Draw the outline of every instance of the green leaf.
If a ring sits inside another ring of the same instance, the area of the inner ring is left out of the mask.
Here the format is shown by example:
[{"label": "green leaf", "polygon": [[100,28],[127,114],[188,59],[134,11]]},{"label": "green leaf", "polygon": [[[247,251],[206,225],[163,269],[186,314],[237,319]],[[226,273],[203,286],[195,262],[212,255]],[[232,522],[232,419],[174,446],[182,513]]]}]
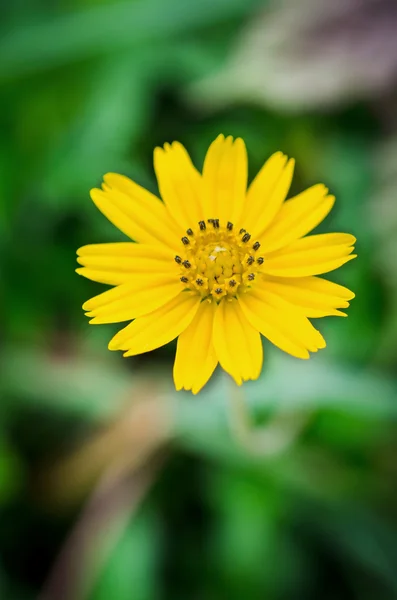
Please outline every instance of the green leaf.
[{"label": "green leaf", "polygon": [[78,11],[50,17],[43,15],[37,16],[35,21],[17,27],[2,33],[0,47],[0,77],[17,77],[30,72],[46,69],[102,54],[139,46],[157,39],[186,35],[202,27],[213,25],[234,18],[242,17],[255,7],[260,5],[262,0],[200,0],[200,2],[186,2],[186,0],[168,0],[165,9],[164,0],[140,0],[135,2],[121,2],[82,9]]},{"label": "green leaf", "polygon": [[[138,515],[134,516],[124,529],[120,538],[110,555],[101,573],[90,600],[108,600],[112,598],[119,600],[153,600],[158,597],[157,592],[158,581],[157,570],[157,555],[158,535],[157,522],[154,514],[150,512],[140,511]],[[109,535],[111,535],[112,524],[110,523]],[[95,555],[96,551],[92,549]]]},{"label": "green leaf", "polygon": [[133,146],[138,136],[142,135],[149,117],[150,95],[144,61],[138,63],[135,57],[127,54],[119,57],[116,61],[107,60],[91,74],[91,83],[84,108],[78,115],[73,124],[60,139],[59,145],[53,145],[39,182],[43,190],[44,197],[59,208],[60,204],[71,208],[73,200],[79,208],[92,208],[90,202],[81,203],[81,193],[88,197],[88,190],[101,182],[104,172],[128,170],[125,160],[129,148]]}]

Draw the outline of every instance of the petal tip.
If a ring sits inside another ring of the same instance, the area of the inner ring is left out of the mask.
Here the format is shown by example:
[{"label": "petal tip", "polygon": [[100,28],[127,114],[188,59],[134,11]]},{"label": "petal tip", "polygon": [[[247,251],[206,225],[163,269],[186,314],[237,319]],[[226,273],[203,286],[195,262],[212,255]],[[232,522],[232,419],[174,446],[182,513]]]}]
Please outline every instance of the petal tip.
[{"label": "petal tip", "polygon": [[104,191],[98,188],[92,188],[89,193],[92,201],[96,204],[98,201],[102,200],[102,196],[104,193]]},{"label": "petal tip", "polygon": [[220,133],[215,139],[212,143],[219,143],[224,141],[225,139],[225,135],[222,133]]},{"label": "petal tip", "polygon": [[[175,368],[174,367],[173,374],[173,380],[175,388],[177,392],[181,391],[184,387],[183,383],[181,382],[179,377],[177,376],[175,372]],[[175,362],[174,365],[175,367]]]},{"label": "petal tip", "polygon": [[88,300],[82,305],[82,309],[86,312],[90,312],[91,311],[93,307],[92,306],[92,299],[89,300]]},{"label": "petal tip", "polygon": [[292,158],[292,157],[288,159],[288,164],[287,162],[286,168],[293,170],[295,166],[295,158]]},{"label": "petal tip", "polygon": [[103,177],[104,181],[109,184],[110,184],[110,181],[115,178],[123,178],[124,176],[114,172],[107,172]]},{"label": "petal tip", "polygon": [[164,156],[165,155],[165,151],[167,148],[167,142],[166,144],[165,142],[164,147],[156,146],[154,149],[153,154],[154,160],[159,159],[159,158]]},{"label": "petal tip", "polygon": [[111,351],[119,350],[120,348],[118,343],[116,342],[118,341],[114,341],[114,337],[113,339],[109,341],[108,345],[108,349]]},{"label": "petal tip", "polygon": [[328,194],[328,190],[329,189],[325,188],[324,199],[326,201],[331,205],[331,209],[334,206],[336,199],[335,195],[329,194],[331,195],[326,195]]},{"label": "petal tip", "polygon": [[206,381],[197,383],[193,383],[193,384],[190,388],[191,393],[196,396],[203,388],[207,383],[209,378]]}]

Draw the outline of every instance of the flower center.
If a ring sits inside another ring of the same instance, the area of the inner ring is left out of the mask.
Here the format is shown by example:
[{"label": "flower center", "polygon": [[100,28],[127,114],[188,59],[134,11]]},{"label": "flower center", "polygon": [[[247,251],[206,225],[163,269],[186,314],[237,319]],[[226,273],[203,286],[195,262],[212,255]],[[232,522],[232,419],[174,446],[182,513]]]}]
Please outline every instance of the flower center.
[{"label": "flower center", "polygon": [[250,234],[243,228],[236,232],[232,223],[228,222],[225,226],[221,225],[219,219],[208,219],[207,223],[201,220],[195,230],[188,228],[185,236],[181,238],[182,246],[181,255],[176,255],[175,260],[181,267],[181,274],[180,279],[185,289],[197,292],[204,298],[213,299],[219,302],[223,297],[234,297],[239,293],[245,292],[253,285],[263,263],[265,259],[257,254],[261,244],[257,241],[252,242]]}]

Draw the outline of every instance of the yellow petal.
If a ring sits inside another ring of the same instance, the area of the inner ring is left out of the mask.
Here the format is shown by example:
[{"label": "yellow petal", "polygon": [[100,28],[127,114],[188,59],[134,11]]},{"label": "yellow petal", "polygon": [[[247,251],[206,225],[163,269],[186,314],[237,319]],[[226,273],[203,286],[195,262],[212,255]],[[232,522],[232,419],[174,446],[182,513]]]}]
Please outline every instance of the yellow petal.
[{"label": "yellow petal", "polygon": [[83,305],[83,309],[87,312],[87,316],[91,317],[91,324],[116,323],[133,319],[151,312],[162,306],[181,293],[181,284],[178,277],[173,278],[166,275],[153,276],[145,273],[145,275],[136,275],[130,280],[89,300]]},{"label": "yellow petal", "polygon": [[237,300],[233,299],[232,301],[222,301],[216,308],[214,321],[213,342],[218,359],[223,369],[232,376],[235,381],[239,385],[246,380],[258,378],[262,367],[263,357],[263,351],[260,336],[257,330],[248,322],[243,313]]},{"label": "yellow petal", "polygon": [[164,148],[156,148],[154,152],[154,166],[158,182],[160,194],[169,212],[182,231],[181,236],[189,228],[194,229],[198,222],[207,217],[203,213],[203,209],[201,201],[202,195],[202,185],[201,176],[193,165],[185,148],[178,141],[171,144],[165,144]]},{"label": "yellow petal", "polygon": [[255,287],[247,293],[239,297],[239,302],[243,312],[249,322],[263,335],[279,348],[296,357],[304,359],[309,358],[309,351],[315,352],[320,348],[325,347],[325,342],[322,336],[310,323],[303,313],[282,299],[263,288]]},{"label": "yellow petal", "polygon": [[239,219],[244,207],[247,182],[248,164],[245,144],[241,138],[237,138],[234,142],[231,136],[226,137],[219,135],[209,148],[204,162],[203,173],[203,196],[202,201],[206,218],[218,218],[224,227],[228,221],[236,223]]},{"label": "yellow petal", "polygon": [[80,257],[97,256],[113,256],[118,257],[128,256],[140,258],[146,256],[164,261],[174,256],[174,253],[170,250],[161,246],[153,246],[145,244],[138,244],[131,242],[118,242],[114,243],[89,244],[81,247],[77,250],[77,255]]},{"label": "yellow petal", "polygon": [[77,260],[84,268],[77,269],[78,273],[92,280],[113,285],[117,285],[127,281],[136,274],[154,274],[165,273],[178,278],[178,268],[174,259],[175,253],[171,250],[159,245],[155,246],[125,242],[113,243],[96,244],[84,246],[77,251],[78,256]]},{"label": "yellow petal", "polygon": [[347,316],[337,308],[347,308],[351,299],[355,296],[353,292],[342,286],[321,278],[316,277],[286,278],[266,277],[265,284],[266,289],[297,307],[303,312],[306,317],[315,318],[334,315]]},{"label": "yellow petal", "polygon": [[200,305],[200,298],[196,295],[191,295],[185,292],[181,292],[178,296],[160,308],[142,317],[138,318],[116,334],[109,344],[109,350],[122,350],[126,351],[124,356],[131,356],[147,352],[162,346],[173,340],[187,328],[193,319]]},{"label": "yellow petal", "polygon": [[288,193],[292,180],[294,169],[294,159],[287,160],[286,156],[279,152],[271,157],[262,168],[249,187],[247,194],[246,206],[241,220],[241,224],[255,239],[259,238],[272,222],[278,213]]},{"label": "yellow petal", "polygon": [[121,274],[111,270],[98,269],[82,267],[76,269],[76,273],[90,280],[100,283],[111,285],[118,285],[125,282],[126,278]]},{"label": "yellow petal", "polygon": [[349,234],[335,233],[330,234],[322,234],[310,236],[300,239],[277,251],[265,256],[265,260],[263,266],[263,272],[272,275],[283,277],[302,277],[324,273],[331,271],[337,268],[356,257],[357,256],[352,254],[355,237]]},{"label": "yellow petal", "polygon": [[167,212],[165,206],[157,197],[127,178],[120,175],[110,173],[104,176],[105,184],[105,190],[95,189],[91,190],[91,198],[99,210],[118,228],[129,237],[139,242],[150,244],[162,244],[168,247],[180,248],[180,233]]},{"label": "yellow petal", "polygon": [[273,252],[304,236],[321,223],[331,210],[335,201],[335,197],[327,195],[328,191],[326,187],[321,184],[317,184],[284,203],[276,217],[267,230],[262,234],[261,244],[264,252]]},{"label": "yellow petal", "polygon": [[173,373],[175,385],[178,391],[182,389],[192,390],[193,394],[197,394],[210,378],[218,363],[212,340],[214,314],[215,304],[204,301],[200,305],[198,310],[192,322],[180,335],[178,339],[176,355]]}]

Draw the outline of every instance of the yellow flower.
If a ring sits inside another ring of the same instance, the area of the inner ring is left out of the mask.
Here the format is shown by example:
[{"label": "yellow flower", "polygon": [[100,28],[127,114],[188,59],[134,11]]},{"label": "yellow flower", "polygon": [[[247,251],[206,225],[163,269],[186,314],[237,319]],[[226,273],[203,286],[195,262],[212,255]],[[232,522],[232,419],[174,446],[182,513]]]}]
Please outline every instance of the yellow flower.
[{"label": "yellow flower", "polygon": [[321,234],[304,237],[325,218],[336,200],[321,183],[285,202],[293,175],[294,161],[280,152],[271,155],[247,190],[247,155],[244,140],[219,135],[209,148],[201,175],[193,165],[184,147],[178,141],[154,150],[154,165],[162,201],[126,177],[110,173],[105,175],[102,189],[92,189],[91,197],[97,207],[115,226],[136,242],[109,243],[84,246],[78,250],[79,273],[92,280],[116,286],[84,303],[83,308],[94,324],[133,321],[116,334],[109,344],[109,350],[124,350],[124,356],[132,356],[158,348],[178,337],[174,374],[175,388],[191,390],[195,394],[205,385],[218,364],[239,383],[259,377],[263,358],[261,334],[287,353],[303,359],[309,358],[309,353],[325,347],[325,340],[307,319],[335,315],[347,316],[338,309],[347,307],[354,294],[348,289],[316,276],[336,269],[357,255],[352,254],[355,238],[349,234],[339,233]]}]

